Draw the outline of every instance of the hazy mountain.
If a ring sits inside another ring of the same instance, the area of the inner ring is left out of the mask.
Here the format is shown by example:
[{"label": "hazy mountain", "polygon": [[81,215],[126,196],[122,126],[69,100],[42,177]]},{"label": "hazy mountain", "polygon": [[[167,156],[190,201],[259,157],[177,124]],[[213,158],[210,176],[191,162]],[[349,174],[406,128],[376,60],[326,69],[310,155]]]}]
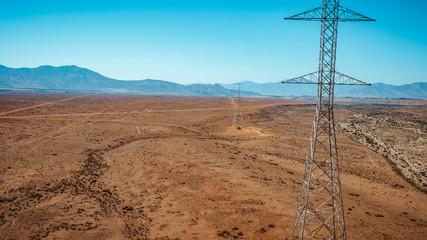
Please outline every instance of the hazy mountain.
[{"label": "hazy mountain", "polygon": [[336,94],[337,97],[344,97],[367,98],[406,98],[427,99],[427,82],[419,82],[417,83],[407,84],[399,86],[381,83],[375,83],[370,86],[362,86],[364,87],[356,86],[341,86],[337,87]]},{"label": "hazy mountain", "polygon": [[[111,93],[173,95],[200,96],[230,96],[234,86],[233,84],[199,84],[183,85],[167,81],[146,79],[147,80],[129,81],[111,79],[93,71],[75,66],[63,66],[59,67],[47,66],[42,66],[35,68],[10,68],[0,65],[0,88],[7,89],[18,89],[65,90],[76,91],[81,90]],[[372,98],[408,98],[427,99],[427,82],[418,82],[420,83],[407,84],[399,86],[381,83],[372,84],[372,86],[336,86],[335,93],[335,97]],[[281,84],[280,82],[258,83],[246,81],[241,83],[242,95],[245,96],[264,95],[271,96],[316,96],[317,92],[317,85]]]},{"label": "hazy mountain", "polygon": [[[365,98],[406,98],[427,99],[427,82],[419,82],[417,83],[407,84],[399,86],[381,83],[376,83],[371,86],[335,86],[335,96],[338,97]],[[291,84],[281,84],[281,82],[258,83],[247,81],[241,83],[241,89],[247,91],[255,91],[263,95],[282,96],[317,96],[317,85]],[[232,89],[234,88],[234,84],[221,84],[224,88]]]},{"label": "hazy mountain", "polygon": [[75,66],[63,66],[59,67],[45,66],[41,66],[37,68],[10,68],[0,65],[0,87],[4,87],[17,89],[22,88],[58,89],[68,89],[79,90],[83,89],[90,90],[99,89],[101,85],[108,86],[113,86],[116,81],[103,76],[93,71]]},{"label": "hazy mountain", "polygon": [[[316,94],[317,85],[313,85],[291,84],[281,84],[281,82],[258,83],[247,81],[243,81],[245,82],[241,82],[241,89],[247,91],[254,91],[258,92],[263,95],[278,96],[315,96]],[[224,87],[230,89],[234,89],[234,84],[220,84]]]},{"label": "hazy mountain", "polygon": [[[140,94],[175,95],[214,96],[230,96],[231,91],[217,84],[212,85],[208,84],[202,84],[182,85],[175,83],[166,81],[149,79],[134,81],[127,81],[111,79],[93,71],[75,66],[63,66],[59,67],[47,66],[42,66],[35,68],[10,68],[0,65],[0,88],[7,89],[22,89],[55,90],[80,90],[113,93]],[[257,93],[245,91],[241,93],[248,96],[260,95]]]}]

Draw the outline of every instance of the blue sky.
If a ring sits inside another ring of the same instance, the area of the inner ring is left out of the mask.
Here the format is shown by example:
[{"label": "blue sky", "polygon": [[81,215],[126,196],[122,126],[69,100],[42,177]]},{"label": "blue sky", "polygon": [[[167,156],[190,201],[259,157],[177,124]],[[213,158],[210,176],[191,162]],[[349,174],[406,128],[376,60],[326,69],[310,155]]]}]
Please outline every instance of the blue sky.
[{"label": "blue sky", "polygon": [[[283,80],[318,70],[320,22],[284,21],[283,18],[320,6],[322,0],[245,0],[143,0],[135,1],[117,0],[29,1],[2,1],[0,12],[0,64],[10,67],[36,67],[42,65],[75,65],[96,71],[108,77],[125,80],[160,79],[184,84],[197,83],[231,83],[241,81],[270,82]],[[376,22],[339,23],[337,70],[354,77],[371,83],[380,82],[398,85],[415,82],[427,82],[427,13],[427,0],[392,0],[386,1],[364,0],[341,0],[340,4],[377,20]]]}]

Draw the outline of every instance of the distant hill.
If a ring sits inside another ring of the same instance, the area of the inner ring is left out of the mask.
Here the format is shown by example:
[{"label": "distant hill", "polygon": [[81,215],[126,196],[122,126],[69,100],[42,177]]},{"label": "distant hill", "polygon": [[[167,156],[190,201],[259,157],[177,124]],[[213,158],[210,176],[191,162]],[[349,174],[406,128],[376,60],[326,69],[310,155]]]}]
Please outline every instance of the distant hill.
[{"label": "distant hill", "polygon": [[367,98],[408,98],[423,99],[427,99],[427,82],[416,82],[418,83],[407,84],[399,86],[381,83],[373,83],[371,87],[366,86],[362,87],[358,86],[338,86],[336,92],[336,96],[339,97]]},{"label": "distant hill", "polygon": [[[58,67],[48,66],[42,66],[35,68],[10,68],[0,65],[0,89],[16,90],[29,89],[33,89],[47,91],[59,90],[76,91],[92,91],[106,93],[141,94],[148,95],[172,95],[195,96],[230,96],[233,88],[233,84],[199,84],[183,85],[167,81],[147,79],[143,80],[131,81],[118,80],[109,78],[88,69],[75,66],[62,66]],[[398,86],[381,83],[376,83],[371,86],[336,86],[335,93],[335,97],[368,98],[406,98],[427,99],[427,81]],[[242,82],[242,96],[254,96],[258,95],[275,96],[316,96],[317,92],[317,85],[281,84],[280,82],[260,83],[246,81]]]},{"label": "distant hill", "polygon": [[[91,91],[110,93],[139,94],[155,95],[172,95],[195,96],[230,96],[232,91],[217,84],[201,84],[183,85],[167,81],[147,79],[146,80],[130,81],[111,79],[93,71],[75,66],[62,66],[58,67],[48,66],[42,66],[35,68],[10,68],[0,65],[0,88],[13,90],[26,89],[48,90]],[[241,94],[248,96],[260,95],[258,93],[245,91]]]},{"label": "distant hill", "polygon": [[[249,81],[241,82],[241,89],[247,91],[252,91],[256,90],[258,92],[263,95],[278,96],[315,96],[316,94],[317,85],[289,84],[285,85],[280,82],[258,83],[253,82]],[[233,89],[234,84],[220,84],[224,87],[229,89]]]},{"label": "distant hill", "polygon": [[[419,82],[417,83],[407,84],[399,86],[381,83],[375,83],[370,86],[335,86],[335,96],[343,98],[347,97],[354,98],[406,98],[427,99],[427,82]],[[241,89],[248,91],[256,91],[263,95],[280,96],[316,96],[317,92],[317,85],[289,84],[281,84],[281,82],[258,83],[246,81],[241,83]],[[221,86],[229,89],[233,89],[233,84],[221,84]]]},{"label": "distant hill", "polygon": [[17,89],[24,88],[55,89],[68,89],[79,90],[83,89],[90,90],[99,89],[102,85],[110,87],[115,85],[116,81],[103,76],[93,71],[75,66],[64,66],[60,67],[46,66],[41,66],[37,68],[10,68],[0,65],[0,87]]}]

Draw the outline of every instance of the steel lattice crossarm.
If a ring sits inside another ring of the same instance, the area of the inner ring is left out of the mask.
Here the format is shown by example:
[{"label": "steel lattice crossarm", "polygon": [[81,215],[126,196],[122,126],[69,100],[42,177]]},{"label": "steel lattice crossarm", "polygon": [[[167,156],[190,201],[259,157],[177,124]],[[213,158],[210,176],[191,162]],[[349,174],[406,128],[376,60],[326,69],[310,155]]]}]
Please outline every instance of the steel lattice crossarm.
[{"label": "steel lattice crossarm", "polygon": [[[334,84],[337,85],[358,85],[371,86],[371,84],[362,81],[349,76],[339,72],[335,72],[335,77]],[[318,70],[317,72],[310,73],[299,77],[283,81],[280,83],[297,84],[319,84],[318,78],[319,74]]]},{"label": "steel lattice crossarm", "polygon": [[287,20],[296,20],[315,21],[330,20],[334,20],[335,17],[339,21],[375,21],[375,20],[347,8],[338,5],[338,14],[335,16],[331,15],[327,16],[322,16],[322,7],[314,8],[314,9],[289,17],[283,19]]}]

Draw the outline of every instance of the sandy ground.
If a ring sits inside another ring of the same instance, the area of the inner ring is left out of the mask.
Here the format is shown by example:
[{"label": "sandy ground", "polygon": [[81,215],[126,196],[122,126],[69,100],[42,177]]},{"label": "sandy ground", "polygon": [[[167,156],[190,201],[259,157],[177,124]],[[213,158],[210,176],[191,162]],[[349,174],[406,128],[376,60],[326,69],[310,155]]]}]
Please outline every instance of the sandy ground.
[{"label": "sandy ground", "polygon": [[[233,113],[231,100],[227,98],[150,97],[94,95],[30,95],[1,93],[0,98],[0,163],[0,239],[275,239],[289,239],[314,112],[314,104],[300,101],[259,99],[243,99],[244,128],[240,130],[231,128]],[[425,239],[427,235],[427,195],[399,174],[388,158],[339,131],[337,136],[348,239]],[[363,106],[370,111],[395,111],[421,115],[425,125],[426,101],[408,102],[395,106],[391,102]],[[337,122],[345,122],[355,118],[354,104],[345,101],[335,109]],[[399,129],[390,128],[390,134],[400,134]],[[397,136],[404,139],[413,135]]]}]

